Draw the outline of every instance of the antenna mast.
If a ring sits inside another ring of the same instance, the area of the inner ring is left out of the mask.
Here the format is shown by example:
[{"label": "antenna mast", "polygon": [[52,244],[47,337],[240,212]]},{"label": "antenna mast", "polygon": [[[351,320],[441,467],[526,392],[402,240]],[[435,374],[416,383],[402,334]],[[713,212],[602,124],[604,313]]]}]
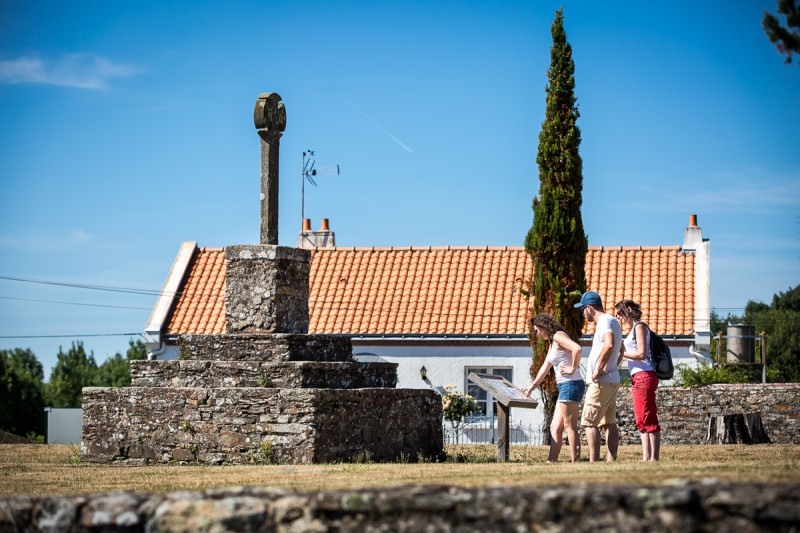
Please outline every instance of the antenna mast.
[{"label": "antenna mast", "polygon": [[304,210],[304,192],[306,179],[312,185],[317,186],[314,176],[322,175],[339,175],[339,166],[338,164],[316,169],[314,167],[316,162],[314,158],[315,152],[311,149],[302,152],[301,192],[301,228],[305,219]]}]

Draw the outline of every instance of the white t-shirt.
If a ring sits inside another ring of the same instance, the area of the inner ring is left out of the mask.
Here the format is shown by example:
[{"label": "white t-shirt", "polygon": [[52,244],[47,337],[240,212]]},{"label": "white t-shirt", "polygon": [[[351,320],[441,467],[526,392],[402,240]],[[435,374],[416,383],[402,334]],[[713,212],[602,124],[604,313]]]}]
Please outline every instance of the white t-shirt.
[{"label": "white t-shirt", "polygon": [[604,313],[597,318],[591,351],[588,360],[588,364],[586,378],[586,383],[592,383],[592,377],[599,362],[601,352],[602,352],[604,334],[610,331],[613,336],[613,347],[607,364],[604,369],[608,373],[600,375],[597,379],[597,382],[602,382],[619,383],[620,381],[617,366],[622,340],[621,328],[619,322],[609,314]]},{"label": "white t-shirt", "polygon": [[551,346],[545,359],[554,367],[557,384],[569,381],[580,381],[584,379],[580,371],[580,367],[576,368],[572,374],[566,375],[561,375],[559,368],[561,365],[572,366],[572,352],[569,350],[564,348],[559,345],[559,349],[556,349],[556,343],[551,341]]},{"label": "white t-shirt", "polygon": [[[650,332],[649,328],[645,327],[647,331],[645,342],[645,360],[636,360],[626,359],[628,366],[631,375],[641,371],[652,371],[653,368],[649,361],[650,361],[649,347],[650,341]],[[624,346],[625,352],[632,353],[637,352],[637,343],[642,341],[639,339],[634,340],[634,332],[638,322],[635,322],[630,332],[624,340]]]}]

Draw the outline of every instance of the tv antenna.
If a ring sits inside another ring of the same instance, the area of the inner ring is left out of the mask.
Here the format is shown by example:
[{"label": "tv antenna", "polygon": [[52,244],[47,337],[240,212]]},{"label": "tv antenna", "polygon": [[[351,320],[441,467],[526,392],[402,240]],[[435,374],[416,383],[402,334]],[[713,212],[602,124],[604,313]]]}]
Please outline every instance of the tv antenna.
[{"label": "tv antenna", "polygon": [[315,168],[315,152],[311,149],[302,152],[302,162],[301,183],[301,228],[302,223],[305,219],[304,210],[304,192],[306,179],[312,185],[317,186],[315,179],[316,176],[329,175],[339,175],[339,164],[319,168]]}]

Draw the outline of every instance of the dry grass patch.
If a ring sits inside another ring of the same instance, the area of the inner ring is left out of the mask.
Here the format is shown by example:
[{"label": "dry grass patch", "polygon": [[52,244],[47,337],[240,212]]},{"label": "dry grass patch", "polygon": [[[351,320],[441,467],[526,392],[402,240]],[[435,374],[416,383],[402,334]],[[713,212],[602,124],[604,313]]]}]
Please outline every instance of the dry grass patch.
[{"label": "dry grass patch", "polygon": [[800,445],[718,446],[663,446],[662,460],[659,464],[641,463],[639,446],[622,446],[617,463],[566,463],[546,464],[547,446],[511,447],[511,463],[496,464],[496,449],[489,446],[452,446],[447,449],[449,460],[443,463],[350,463],[313,465],[161,466],[129,467],[80,463],[78,446],[60,445],[0,445],[0,495],[86,494],[120,490],[163,492],[246,485],[268,486],[301,491],[348,489],[409,484],[448,484],[468,487],[504,485],[582,483],[655,484],[674,479],[698,479],[710,477],[733,481],[757,481],[771,483],[800,482]]}]

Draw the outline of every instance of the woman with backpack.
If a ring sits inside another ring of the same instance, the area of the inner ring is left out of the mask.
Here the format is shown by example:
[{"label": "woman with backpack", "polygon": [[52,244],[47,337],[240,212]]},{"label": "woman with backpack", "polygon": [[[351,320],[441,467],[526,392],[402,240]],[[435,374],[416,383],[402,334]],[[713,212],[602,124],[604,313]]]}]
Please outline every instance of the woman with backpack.
[{"label": "woman with backpack", "polygon": [[660,450],[660,429],[655,398],[659,380],[653,368],[650,350],[650,328],[641,320],[642,314],[640,306],[632,300],[627,299],[619,302],[615,305],[616,316],[622,326],[630,328],[630,332],[624,340],[620,355],[620,362],[623,358],[627,360],[632,382],[631,391],[636,425],[641,437],[644,461],[658,461]]}]

